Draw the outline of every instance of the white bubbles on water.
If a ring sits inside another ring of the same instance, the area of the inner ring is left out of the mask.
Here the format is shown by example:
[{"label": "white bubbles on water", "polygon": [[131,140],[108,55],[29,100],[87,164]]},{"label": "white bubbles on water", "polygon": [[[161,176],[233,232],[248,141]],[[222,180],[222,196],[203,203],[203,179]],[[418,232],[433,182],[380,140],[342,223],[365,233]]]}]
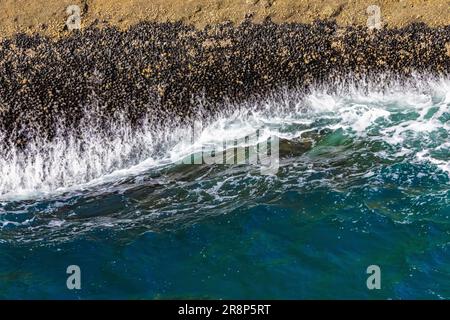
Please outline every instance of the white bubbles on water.
[{"label": "white bubbles on water", "polygon": [[115,181],[124,177],[137,175],[158,166],[173,163],[208,146],[220,147],[225,139],[240,139],[253,133],[257,130],[264,129],[263,140],[272,135],[288,140],[299,138],[306,132],[325,129],[340,130],[357,138],[386,143],[393,147],[394,155],[383,149],[387,157],[406,157],[411,161],[430,163],[449,173],[450,97],[450,79],[414,79],[409,83],[391,83],[388,87],[378,88],[354,83],[338,89],[329,90],[325,87],[318,88],[305,95],[294,90],[282,92],[252,105],[248,103],[236,107],[234,111],[205,124],[193,142],[191,128],[174,124],[157,128],[149,122],[143,121],[142,125],[132,128],[123,116],[114,120],[106,131],[100,130],[94,115],[87,112],[82,124],[81,135],[72,135],[62,130],[52,142],[37,139],[31,142],[25,150],[13,148],[0,154],[0,200],[40,197]]}]

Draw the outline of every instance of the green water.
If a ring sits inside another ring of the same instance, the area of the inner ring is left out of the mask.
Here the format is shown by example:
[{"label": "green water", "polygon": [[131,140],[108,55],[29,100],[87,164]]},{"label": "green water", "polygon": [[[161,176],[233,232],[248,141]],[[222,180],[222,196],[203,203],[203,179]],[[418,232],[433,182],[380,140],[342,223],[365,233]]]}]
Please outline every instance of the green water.
[{"label": "green water", "polygon": [[[299,109],[287,110],[273,101],[270,109],[280,109],[270,115],[257,113],[247,116],[226,117],[204,131],[199,139],[214,145],[222,137],[262,127],[279,135],[280,166],[275,175],[263,175],[256,165],[189,165],[167,161],[119,174],[82,187],[48,190],[49,186],[58,185],[59,179],[37,182],[3,173],[0,203],[0,298],[50,298],[69,299],[108,298],[169,299],[175,298],[244,299],[409,299],[450,299],[450,182],[449,169],[450,147],[450,86],[448,80],[415,87],[401,87],[382,92],[312,93],[297,103]],[[68,265],[78,265],[81,270],[81,290],[69,290],[66,285]],[[381,289],[369,290],[366,283],[369,276],[366,271],[370,265],[380,266]],[[14,162],[2,162],[12,172],[36,172],[37,161],[26,167],[23,162]],[[61,165],[54,156],[53,167]]]}]

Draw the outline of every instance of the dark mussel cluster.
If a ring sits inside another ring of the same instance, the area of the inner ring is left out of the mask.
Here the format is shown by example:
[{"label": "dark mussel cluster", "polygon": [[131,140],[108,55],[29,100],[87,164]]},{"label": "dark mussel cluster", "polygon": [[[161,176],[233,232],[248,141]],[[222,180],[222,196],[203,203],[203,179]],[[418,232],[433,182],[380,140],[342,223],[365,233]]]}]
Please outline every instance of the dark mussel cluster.
[{"label": "dark mussel cluster", "polygon": [[181,23],[157,23],[143,22],[123,32],[111,27],[101,29],[94,26],[73,33],[61,39],[52,39],[36,35],[19,34],[0,43],[0,130],[3,141],[23,146],[36,134],[51,140],[55,136],[57,125],[76,131],[86,109],[94,108],[99,122],[124,114],[131,125],[146,117],[157,123],[184,121],[197,117],[212,115],[228,101],[238,102],[285,87],[308,88],[311,84],[344,81],[348,75],[357,80],[368,75],[390,72],[400,76],[407,76],[414,72],[445,74],[450,73],[450,57],[447,51],[450,41],[450,26],[432,29],[424,24],[414,24],[401,29],[387,29],[372,31],[362,27],[339,28],[334,22],[317,22],[311,25],[297,24],[276,24],[268,21],[258,25],[247,21],[238,26],[228,23],[199,30]]}]

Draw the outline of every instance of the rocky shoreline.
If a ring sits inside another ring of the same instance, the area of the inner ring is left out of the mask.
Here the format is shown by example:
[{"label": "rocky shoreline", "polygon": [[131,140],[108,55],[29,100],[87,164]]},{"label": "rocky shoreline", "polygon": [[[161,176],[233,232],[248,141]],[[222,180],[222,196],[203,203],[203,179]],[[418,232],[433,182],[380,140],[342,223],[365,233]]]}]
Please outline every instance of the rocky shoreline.
[{"label": "rocky shoreline", "polygon": [[59,39],[53,39],[37,34],[18,34],[0,41],[0,130],[3,134],[3,145],[7,141],[22,147],[37,134],[52,139],[55,135],[57,123],[76,130],[85,108],[96,104],[99,119],[113,118],[119,113],[125,113],[132,124],[147,116],[160,123],[175,119],[190,119],[199,115],[198,97],[204,99],[203,112],[214,114],[227,101],[242,102],[252,97],[261,96],[283,87],[294,87],[306,90],[313,84],[342,82],[350,75],[355,81],[380,74],[391,73],[398,77],[407,77],[416,72],[438,76],[450,74],[450,26],[430,27],[422,23],[412,24],[405,27],[371,31],[364,27],[350,26],[344,28],[331,21],[317,21],[312,24],[287,23],[277,24],[267,20],[259,25],[247,20],[238,26],[226,23],[198,29],[180,22],[172,23],[142,22],[126,30],[120,30],[114,27],[99,28],[95,25]]},{"label": "rocky shoreline", "polygon": [[81,27],[85,28],[95,23],[100,26],[114,26],[123,31],[142,21],[162,22],[180,22],[201,29],[208,25],[215,25],[228,22],[238,25],[250,17],[252,23],[260,23],[269,18],[276,23],[297,23],[310,24],[317,20],[327,21],[334,20],[340,27],[355,26],[366,26],[369,18],[368,7],[378,5],[382,26],[386,28],[401,28],[413,23],[424,23],[431,27],[442,27],[450,24],[449,0],[285,0],[146,0],[0,0],[0,37],[9,37],[20,32],[35,33],[53,37],[61,37],[69,35],[64,25],[68,17],[66,10],[71,5],[79,5],[81,17]]}]

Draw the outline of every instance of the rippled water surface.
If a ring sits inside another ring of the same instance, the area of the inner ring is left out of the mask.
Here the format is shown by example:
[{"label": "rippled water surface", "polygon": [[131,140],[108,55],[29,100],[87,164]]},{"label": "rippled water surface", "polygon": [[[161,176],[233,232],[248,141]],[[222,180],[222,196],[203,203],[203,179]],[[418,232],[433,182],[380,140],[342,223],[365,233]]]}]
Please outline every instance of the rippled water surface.
[{"label": "rippled water surface", "polygon": [[[141,128],[132,129],[119,119],[107,134],[98,134],[92,117],[87,115],[84,134],[76,138],[64,137],[50,143],[35,141],[25,150],[10,150],[0,155],[0,298],[370,298],[450,298],[450,79],[415,80],[405,83],[394,83],[382,89],[366,84],[349,85],[335,90],[317,89],[305,95],[292,91],[284,91],[258,102],[258,109],[249,103],[214,119],[192,135],[191,128],[176,127],[156,128],[144,122]],[[191,156],[199,157],[201,148],[220,150],[224,141],[235,141],[237,148],[254,147],[246,138],[257,130],[263,139],[270,136],[279,138],[280,167],[276,175],[263,175],[258,165],[183,164],[179,161]],[[79,265],[82,271],[82,290],[72,292],[66,288],[67,265]],[[378,264],[382,272],[382,290],[369,291],[366,286],[366,267]]]}]

